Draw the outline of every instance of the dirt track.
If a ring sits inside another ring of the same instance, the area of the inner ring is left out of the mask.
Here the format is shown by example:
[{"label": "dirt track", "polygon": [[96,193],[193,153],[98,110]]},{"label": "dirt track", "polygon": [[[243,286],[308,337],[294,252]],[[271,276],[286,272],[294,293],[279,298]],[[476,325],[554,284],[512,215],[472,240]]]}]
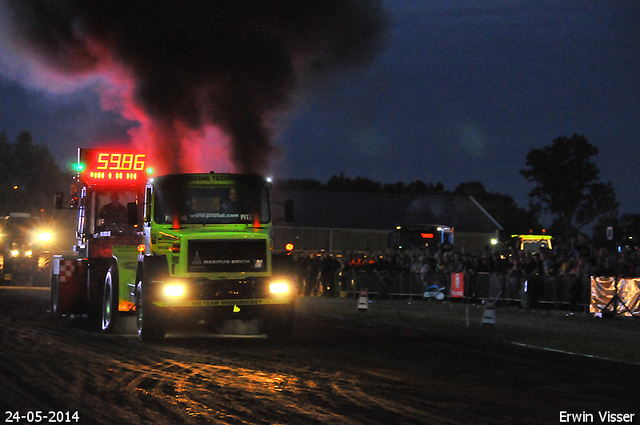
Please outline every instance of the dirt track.
[{"label": "dirt track", "polygon": [[85,330],[81,325],[67,326],[51,320],[46,311],[49,293],[46,288],[0,288],[0,405],[6,424],[9,411],[78,412],[81,424],[192,424],[211,423],[234,424],[467,424],[471,423],[524,424],[560,423],[560,412],[592,413],[599,424],[598,411],[635,414],[633,423],[640,423],[640,397],[632,389],[640,376],[639,366],[529,350],[482,339],[460,340],[452,336],[374,323],[365,313],[354,314],[347,321],[322,315],[322,307],[330,303],[355,311],[355,300],[300,299],[294,341],[286,346],[275,345],[264,339],[222,338],[209,335],[169,337],[163,345],[143,345],[133,334],[103,335]]}]

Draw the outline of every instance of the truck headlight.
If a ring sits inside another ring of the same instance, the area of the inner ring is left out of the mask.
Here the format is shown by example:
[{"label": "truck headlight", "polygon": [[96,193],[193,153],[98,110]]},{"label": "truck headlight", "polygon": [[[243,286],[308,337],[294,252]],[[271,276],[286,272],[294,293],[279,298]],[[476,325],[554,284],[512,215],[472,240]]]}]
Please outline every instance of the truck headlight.
[{"label": "truck headlight", "polygon": [[279,281],[275,281],[270,284],[269,289],[271,294],[277,295],[281,295],[288,294],[290,291],[290,286],[287,282]]},{"label": "truck headlight", "polygon": [[172,285],[168,285],[164,287],[164,294],[169,297],[180,297],[184,295],[185,291],[185,289],[183,285],[178,284],[174,284]]},{"label": "truck headlight", "polygon": [[46,232],[41,232],[36,235],[36,238],[38,242],[49,242],[52,240],[52,236],[50,232],[48,232],[44,231]]},{"label": "truck headlight", "polygon": [[18,257],[20,253],[19,250],[15,249],[11,249],[13,250],[10,250],[10,256],[13,257]]}]

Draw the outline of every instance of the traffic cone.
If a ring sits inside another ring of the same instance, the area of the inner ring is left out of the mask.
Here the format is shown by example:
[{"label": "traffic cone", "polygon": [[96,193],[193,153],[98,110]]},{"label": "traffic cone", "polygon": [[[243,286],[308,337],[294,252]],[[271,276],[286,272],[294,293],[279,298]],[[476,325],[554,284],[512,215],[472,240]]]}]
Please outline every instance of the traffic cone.
[{"label": "traffic cone", "polygon": [[361,288],[358,303],[358,311],[367,311],[368,307],[368,290],[365,288]]},{"label": "traffic cone", "polygon": [[491,301],[487,301],[485,304],[483,316],[482,321],[482,326],[488,325],[495,326],[495,303]]}]

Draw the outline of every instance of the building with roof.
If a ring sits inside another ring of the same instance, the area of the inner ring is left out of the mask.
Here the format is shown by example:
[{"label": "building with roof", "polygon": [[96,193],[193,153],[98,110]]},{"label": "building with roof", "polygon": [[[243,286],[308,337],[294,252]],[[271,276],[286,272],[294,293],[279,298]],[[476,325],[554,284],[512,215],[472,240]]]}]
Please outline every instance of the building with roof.
[{"label": "building with roof", "polygon": [[[441,224],[454,228],[454,249],[459,250],[465,249],[477,253],[484,251],[493,239],[498,239],[502,227],[473,197],[454,195],[415,195],[356,192],[308,191],[274,189],[272,195],[274,218],[274,251],[281,251],[287,243],[293,243],[294,250],[313,251],[326,250],[334,252],[351,251],[383,251],[388,247],[389,235],[399,226],[408,226],[422,224]],[[295,207],[295,219],[291,224],[279,219],[284,216],[284,200],[293,200]]]}]

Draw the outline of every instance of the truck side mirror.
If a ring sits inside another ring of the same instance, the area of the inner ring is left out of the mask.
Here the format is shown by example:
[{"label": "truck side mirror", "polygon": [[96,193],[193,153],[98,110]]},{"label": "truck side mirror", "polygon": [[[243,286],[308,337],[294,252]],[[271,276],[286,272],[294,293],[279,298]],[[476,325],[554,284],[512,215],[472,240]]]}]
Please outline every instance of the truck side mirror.
[{"label": "truck side mirror", "polygon": [[63,209],[63,192],[59,191],[56,191],[54,198],[54,208],[58,210],[61,209]]},{"label": "truck side mirror", "polygon": [[79,206],[80,201],[78,195],[78,191],[75,185],[71,185],[71,194],[70,207],[71,209],[78,208]]},{"label": "truck side mirror", "polygon": [[[64,202],[64,196],[62,191],[56,191],[54,198],[54,208],[59,210],[60,209],[65,209]],[[69,201],[70,204],[68,208],[73,209],[78,207],[79,203],[79,199],[76,192],[72,194],[72,196]]]},{"label": "truck side mirror", "polygon": [[128,224],[133,226],[137,226],[139,224],[138,215],[138,208],[136,202],[131,202],[127,203],[127,216]]},{"label": "truck side mirror", "polygon": [[285,221],[288,223],[294,222],[295,216],[294,205],[294,201],[292,200],[286,200],[284,204],[285,208]]}]

